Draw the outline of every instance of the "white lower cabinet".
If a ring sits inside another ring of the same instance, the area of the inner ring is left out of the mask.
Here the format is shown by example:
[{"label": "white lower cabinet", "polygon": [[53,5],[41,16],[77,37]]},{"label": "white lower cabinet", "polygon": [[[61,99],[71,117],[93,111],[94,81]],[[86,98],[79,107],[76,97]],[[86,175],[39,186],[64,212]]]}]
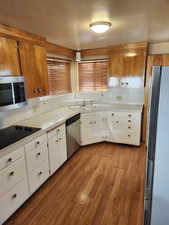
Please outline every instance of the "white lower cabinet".
[{"label": "white lower cabinet", "polygon": [[8,154],[0,159],[1,163],[0,176],[0,224],[1,224],[7,220],[9,216],[11,216],[13,212],[15,212],[29,196],[28,184],[27,180],[27,176],[25,162],[24,148],[20,148],[22,149],[15,150],[14,152]]},{"label": "white lower cabinet", "polygon": [[141,116],[142,116],[141,112],[120,112],[116,111],[114,112],[98,112],[88,113],[82,114],[81,119],[81,144],[84,145],[90,144],[103,141],[107,141],[111,142],[128,144],[135,145],[140,145],[141,125]]},{"label": "white lower cabinet", "polygon": [[44,161],[43,161],[41,165],[42,166],[40,166],[36,168],[28,174],[29,183],[30,191],[31,195],[34,192],[47,180],[49,176],[49,167],[48,162]]},{"label": "white lower cabinet", "polygon": [[15,185],[10,191],[3,195],[0,199],[0,224],[1,224],[10,216],[22,205],[29,196],[27,180],[26,178],[20,182]]},{"label": "white lower cabinet", "polygon": [[101,112],[97,112],[93,113],[89,113],[83,114],[81,116],[81,145],[85,145],[99,142],[104,140],[107,134],[106,131],[107,131],[106,126],[106,121],[104,117],[103,117]]},{"label": "white lower cabinet", "polygon": [[31,194],[34,192],[48,179],[49,175],[49,160],[48,155],[47,138],[47,134],[46,134],[34,140],[25,146],[26,163],[27,169],[28,178],[29,188]]},{"label": "white lower cabinet", "polygon": [[11,165],[4,169],[0,171],[0,198],[5,192],[10,189],[21,180],[24,179],[25,179],[26,175],[25,163],[25,159],[24,158],[20,158]]},{"label": "white lower cabinet", "polygon": [[48,137],[49,155],[49,160],[50,170],[50,174],[53,174],[67,159],[66,139],[66,135],[65,124],[55,129],[48,133]]}]

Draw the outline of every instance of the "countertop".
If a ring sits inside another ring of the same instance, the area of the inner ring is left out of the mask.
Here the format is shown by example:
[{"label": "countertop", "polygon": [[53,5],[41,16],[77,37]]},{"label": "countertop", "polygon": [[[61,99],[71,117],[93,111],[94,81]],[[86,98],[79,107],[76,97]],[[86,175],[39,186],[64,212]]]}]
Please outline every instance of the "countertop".
[{"label": "countertop", "polygon": [[0,158],[11,152],[16,150],[22,147],[26,144],[38,137],[44,134],[54,128],[66,122],[66,120],[79,113],[81,111],[77,110],[73,110],[73,111],[67,107],[64,107],[53,111],[44,113],[38,116],[35,116],[23,121],[16,124],[14,125],[28,126],[32,127],[36,127],[41,128],[40,130],[22,139],[17,142],[6,147],[0,150]]},{"label": "countertop", "polygon": [[40,130],[31,135],[26,137],[15,143],[5,148],[0,150],[0,157],[1,157],[7,154],[12,151],[14,151],[19,148],[22,147],[29,142],[56,127],[66,122],[66,120],[79,113],[87,113],[101,111],[121,111],[127,112],[125,111],[136,112],[142,112],[143,106],[141,105],[131,105],[127,104],[123,105],[117,104],[105,104],[101,103],[103,104],[90,104],[83,106],[85,105],[75,105],[64,107],[62,107],[52,111],[46,112],[37,116],[34,116],[30,118],[16,124],[17,125],[34,127],[41,128]]}]

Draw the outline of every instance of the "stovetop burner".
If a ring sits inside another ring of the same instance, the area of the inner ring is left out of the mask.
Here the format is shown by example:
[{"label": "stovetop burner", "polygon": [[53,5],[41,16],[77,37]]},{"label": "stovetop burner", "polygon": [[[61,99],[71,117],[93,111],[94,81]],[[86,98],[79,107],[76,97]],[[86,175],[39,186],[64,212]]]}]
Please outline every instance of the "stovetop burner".
[{"label": "stovetop burner", "polygon": [[12,126],[2,129],[0,129],[0,150],[24,138],[25,137],[26,137],[38,131],[39,130],[41,129],[39,128],[29,127],[14,125],[16,126]]}]

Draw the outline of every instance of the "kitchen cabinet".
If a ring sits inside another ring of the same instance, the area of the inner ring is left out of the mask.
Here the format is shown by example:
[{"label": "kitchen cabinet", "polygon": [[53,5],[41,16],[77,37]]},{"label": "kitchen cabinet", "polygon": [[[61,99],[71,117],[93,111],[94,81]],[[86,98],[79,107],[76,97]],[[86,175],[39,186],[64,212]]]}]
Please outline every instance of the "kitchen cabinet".
[{"label": "kitchen cabinet", "polygon": [[98,112],[82,114],[81,117],[81,144],[84,145],[95,143],[103,141],[107,141],[111,142],[128,144],[135,145],[140,145],[141,125],[141,113],[139,112],[129,113],[131,112],[120,112],[116,111],[114,112]]},{"label": "kitchen cabinet", "polygon": [[26,42],[19,42],[19,48],[21,67],[22,73],[25,79],[25,81],[26,93],[28,98],[37,97],[43,96],[48,94],[48,75],[47,68],[46,55],[46,51],[44,47],[43,47]]},{"label": "kitchen cabinet", "polygon": [[9,38],[1,37],[0,38],[0,76],[16,76],[21,75],[20,68],[19,56],[18,51],[18,46],[17,41]]},{"label": "kitchen cabinet", "polygon": [[109,141],[112,142],[127,144],[136,145],[140,145],[141,126],[141,115],[140,113],[124,112],[110,112],[109,114],[110,132]]},{"label": "kitchen cabinet", "polygon": [[109,75],[112,80],[112,86],[122,87],[126,87],[137,88],[144,87],[145,71],[146,64],[147,50],[147,44],[148,43],[145,42],[141,43],[136,43],[117,46],[111,48],[109,66],[110,64],[109,71],[110,75]]},{"label": "kitchen cabinet", "polygon": [[0,212],[0,224],[1,224],[18,209],[29,196],[28,184],[27,180],[26,165],[24,154],[24,148],[23,148],[15,150],[11,153],[8,154],[1,158],[0,159]]},{"label": "kitchen cabinet", "polygon": [[106,128],[106,118],[102,116],[102,113],[98,112],[93,112],[95,113],[91,113],[81,114],[81,122],[80,126],[81,134],[81,144],[83,145],[95,143],[99,142],[105,139],[107,129]]},{"label": "kitchen cabinet", "polygon": [[59,167],[63,165],[63,163],[67,160],[67,156],[66,139],[66,135],[65,124],[64,124],[53,130],[48,133],[48,137],[49,155],[50,173],[51,174],[53,174]]},{"label": "kitchen cabinet", "polygon": [[47,178],[49,177],[49,163],[48,154],[47,139],[47,135],[45,134],[37,138],[29,143],[25,145],[25,149],[26,161],[28,178],[29,188],[31,194],[35,191],[40,187],[42,183],[44,183]]}]

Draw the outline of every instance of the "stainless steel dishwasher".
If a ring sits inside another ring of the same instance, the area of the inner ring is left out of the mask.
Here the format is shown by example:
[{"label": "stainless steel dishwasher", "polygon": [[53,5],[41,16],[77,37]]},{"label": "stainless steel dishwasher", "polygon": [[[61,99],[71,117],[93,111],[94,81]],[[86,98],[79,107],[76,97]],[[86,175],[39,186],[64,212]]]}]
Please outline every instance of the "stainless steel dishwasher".
[{"label": "stainless steel dishwasher", "polygon": [[66,121],[66,133],[67,149],[67,157],[69,158],[79,149],[80,145],[80,114],[77,114]]}]

